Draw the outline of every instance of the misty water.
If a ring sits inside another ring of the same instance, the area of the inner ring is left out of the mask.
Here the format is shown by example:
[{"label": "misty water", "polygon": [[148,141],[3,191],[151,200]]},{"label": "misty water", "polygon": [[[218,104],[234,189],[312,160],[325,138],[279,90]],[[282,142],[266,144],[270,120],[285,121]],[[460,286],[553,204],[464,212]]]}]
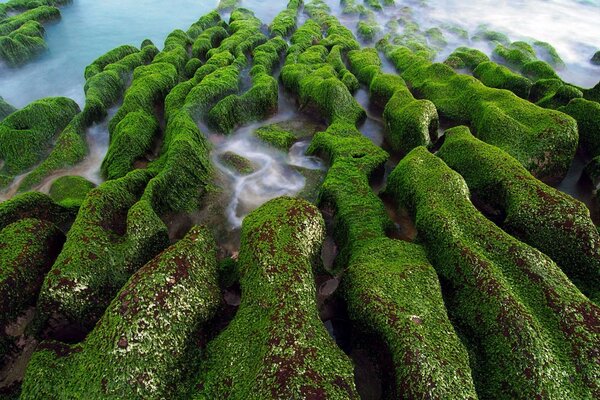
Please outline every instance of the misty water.
[{"label": "misty water", "polygon": [[[22,107],[34,100],[49,96],[68,96],[83,106],[84,67],[106,51],[123,44],[138,45],[148,37],[160,48],[165,37],[174,29],[186,29],[202,15],[214,9],[219,1],[180,0],[168,2],[153,0],[107,0],[103,1],[75,0],[69,5],[61,7],[62,20],[45,24],[48,50],[33,61],[19,68],[13,69],[0,65],[0,95],[17,107]],[[510,40],[545,41],[553,45],[567,66],[557,72],[568,82],[589,88],[600,80],[600,67],[592,65],[589,60],[600,47],[600,0],[477,1],[473,2],[430,0],[396,1],[396,6],[375,14],[381,26],[380,37],[390,31],[385,25],[406,11],[402,7],[411,7],[413,18],[424,32],[427,28],[451,25],[466,30],[471,38],[481,25],[508,35]],[[313,169],[323,169],[323,164],[313,157],[303,156],[308,141],[300,142],[288,154],[261,143],[252,133],[259,126],[298,117],[297,105],[282,92],[279,112],[272,119],[240,128],[228,136],[219,135],[202,126],[203,131],[214,145],[212,159],[218,170],[227,178],[229,201],[225,217],[232,228],[238,227],[246,214],[269,199],[283,195],[298,195],[307,181],[298,171],[297,166]],[[99,168],[108,146],[107,120],[88,129],[89,156],[85,161],[71,170],[60,171],[35,189],[47,191],[52,180],[58,176],[70,174],[81,175],[97,183],[102,183]],[[359,129],[377,145],[384,145],[382,117],[369,111],[368,91],[362,88],[355,97],[368,112],[368,118]],[[245,0],[240,5],[254,11],[257,17],[267,24],[286,6],[287,1],[271,2]],[[258,166],[253,174],[242,176],[218,162],[218,156],[229,151],[245,157]],[[483,41],[472,41],[445,32],[448,43],[436,56],[440,62],[458,46],[467,45],[491,54],[493,44]],[[339,1],[327,0],[333,14],[355,32],[358,15],[344,15]],[[14,196],[16,184],[0,194],[0,200]],[[559,188],[580,197],[572,184],[566,183]],[[394,71],[389,65],[383,65],[387,70]],[[307,18],[301,15],[299,24]],[[576,182],[579,176],[571,178]]]}]

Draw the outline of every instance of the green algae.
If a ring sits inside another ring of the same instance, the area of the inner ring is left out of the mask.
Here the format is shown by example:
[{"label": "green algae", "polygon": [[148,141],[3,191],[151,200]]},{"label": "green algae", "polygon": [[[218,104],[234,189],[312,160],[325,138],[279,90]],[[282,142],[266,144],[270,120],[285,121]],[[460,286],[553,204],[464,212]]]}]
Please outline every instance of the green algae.
[{"label": "green algae", "polygon": [[256,171],[256,168],[251,161],[237,154],[230,152],[224,152],[219,158],[220,162],[225,166],[231,170],[239,174],[246,175],[251,174]]},{"label": "green algae", "polygon": [[337,347],[318,318],[313,273],[313,262],[318,255],[324,236],[324,222],[317,208],[302,200],[283,197],[269,201],[244,219],[239,263],[242,294],[241,304],[233,320],[223,332],[207,346],[207,358],[202,364],[198,380],[198,391],[192,398],[325,398],[340,399],[359,398],[354,385],[352,364],[345,354]]},{"label": "green algae", "polygon": [[288,130],[283,128],[276,124],[261,127],[254,132],[255,135],[263,141],[273,146],[282,150],[288,151],[291,147],[297,140],[297,137],[293,133]]},{"label": "green algae", "polygon": [[137,269],[153,257],[167,245],[168,241],[167,229],[146,201],[138,201],[151,176],[148,171],[136,170],[122,178],[106,182],[89,192],[84,200],[76,219],[68,233],[64,248],[46,278],[38,302],[38,310],[42,319],[58,316],[68,322],[85,330],[93,327],[112,298],[118,290]]},{"label": "green algae", "polygon": [[19,174],[29,169],[39,162],[49,150],[53,140],[79,111],[78,105],[72,100],[61,97],[47,98],[35,101],[23,108],[11,114],[0,123],[0,157],[4,162],[1,173],[11,176]]},{"label": "green algae", "polygon": [[194,337],[216,313],[220,299],[217,275],[215,244],[207,228],[195,227],[183,239],[157,256],[137,271],[117,294],[94,329],[83,342],[72,346],[56,342],[43,342],[33,356],[26,371],[21,398],[26,399],[77,397],[133,399],[140,398],[153,399],[178,397],[179,384],[188,383],[185,378],[190,372],[190,367],[198,360]]},{"label": "green algae", "polygon": [[469,124],[481,140],[501,148],[519,160],[534,176],[546,181],[557,181],[564,177],[574,156],[578,139],[576,121],[565,114],[552,110],[544,109],[518,97],[509,91],[486,87],[475,78],[457,73],[445,64],[433,63],[412,53],[409,49],[381,43],[381,48],[400,72],[401,76],[423,97],[432,101],[441,115],[457,123]]},{"label": "green algae", "polygon": [[23,194],[17,195],[9,200],[0,203],[0,230],[5,227],[22,219],[34,219],[43,221],[47,221],[59,227],[65,234],[69,229],[74,220],[77,213],[77,208],[66,208],[56,203],[47,195],[37,192],[28,192]]},{"label": "green algae", "polygon": [[471,48],[465,47],[458,47],[450,54],[444,63],[455,69],[460,69],[464,68],[468,69],[472,71],[480,64],[484,62],[489,61],[489,57],[484,53],[479,50]]},{"label": "green algae", "polygon": [[545,255],[510,236],[480,214],[469,200],[469,190],[463,178],[423,147],[415,149],[401,161],[389,178],[386,191],[410,211],[416,222],[418,236],[439,276],[447,283],[446,303],[458,327],[471,339],[467,342],[473,358],[474,376],[479,398],[593,398],[598,392],[598,366],[590,357],[597,333],[596,315],[600,314],[600,309],[588,300],[567,278],[553,261]]},{"label": "green algae", "polygon": [[57,204],[67,208],[76,207],[80,207],[88,192],[97,186],[95,184],[80,176],[64,176],[55,180],[50,188],[49,195]]},{"label": "green algae", "polygon": [[513,72],[508,68],[490,61],[486,61],[479,64],[473,71],[473,76],[481,81],[485,85],[488,87],[509,90],[521,98],[528,99],[531,88],[533,84],[529,79]]},{"label": "green algae", "polygon": [[[91,76],[86,82],[84,89],[86,96],[86,102],[83,111],[75,116],[57,138],[54,147],[48,157],[29,174],[24,179],[19,186],[19,191],[29,190],[55,171],[72,166],[84,159],[87,154],[88,150],[85,134],[88,127],[106,117],[108,108],[117,102],[122,95],[129,80],[130,73],[138,66],[149,63],[159,51],[150,43],[144,43],[141,50],[135,53],[129,53],[130,49],[109,52],[110,56],[99,58],[94,67],[86,69]],[[98,71],[99,65],[103,65],[108,60],[114,60],[118,54],[128,53],[119,60],[106,65],[102,71]]]},{"label": "green algae", "polygon": [[288,37],[297,29],[297,17],[299,10],[304,4],[303,0],[290,0],[287,5],[286,9],[278,14],[270,25],[269,30],[272,37],[279,36],[284,37]]}]

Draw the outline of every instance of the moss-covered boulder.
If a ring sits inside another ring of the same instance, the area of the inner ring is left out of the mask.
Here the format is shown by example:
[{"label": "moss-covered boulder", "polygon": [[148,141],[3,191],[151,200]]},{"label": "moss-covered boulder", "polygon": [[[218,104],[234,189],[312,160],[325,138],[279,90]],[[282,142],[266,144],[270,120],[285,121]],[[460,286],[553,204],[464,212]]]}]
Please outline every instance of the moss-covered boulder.
[{"label": "moss-covered boulder", "polygon": [[508,91],[487,87],[475,78],[457,73],[445,64],[433,63],[413,53],[408,49],[381,42],[381,48],[400,72],[401,76],[422,96],[432,101],[441,115],[457,123],[467,124],[477,132],[477,137],[486,142],[501,148],[520,161],[537,178],[547,181],[558,181],[564,177],[575,154],[578,140],[577,125],[574,119],[563,113],[541,108],[519,97]]},{"label": "moss-covered boulder", "polygon": [[56,137],[79,111],[79,107],[73,100],[62,97],[55,97],[38,100],[19,110],[12,113],[0,123],[0,159],[5,162],[0,172],[9,176],[13,176],[23,172],[37,164],[50,150]]},{"label": "moss-covered boulder", "polygon": [[358,395],[354,386],[352,365],[348,357],[336,346],[319,319],[316,304],[316,290],[314,285],[313,262],[318,255],[324,236],[324,222],[318,209],[306,201],[284,197],[269,201],[244,219],[242,230],[242,239],[239,261],[242,298],[240,307],[231,323],[207,348],[207,360],[202,364],[198,382],[198,392],[193,398],[322,398],[357,399]]},{"label": "moss-covered boulder", "polygon": [[236,173],[243,175],[247,175],[251,174],[256,171],[256,166],[249,160],[244,157],[232,152],[226,152],[219,156],[219,161],[226,167]]},{"label": "moss-covered boulder", "polygon": [[288,151],[291,147],[297,140],[296,136],[293,133],[277,124],[273,124],[258,128],[254,133],[255,135],[263,141],[275,147],[285,151]]},{"label": "moss-covered boulder", "polygon": [[64,176],[55,180],[50,188],[49,195],[58,204],[68,208],[73,207],[79,207],[82,203],[89,191],[96,187],[95,184],[80,176]]},{"label": "moss-covered boulder", "polygon": [[480,80],[485,85],[489,87],[509,90],[518,96],[524,99],[528,99],[532,84],[532,82],[527,78],[513,72],[506,67],[490,61],[486,61],[479,64],[473,71],[473,76]]},{"label": "moss-covered boulder", "polygon": [[555,263],[547,256],[507,234],[478,212],[469,199],[469,190],[463,178],[437,157],[420,146],[404,158],[389,177],[387,191],[410,211],[415,220],[419,238],[439,276],[446,284],[446,304],[457,326],[464,336],[473,358],[474,376],[479,397],[505,399],[556,398],[592,398],[598,396],[600,371],[597,350],[599,308],[587,299],[567,278]]},{"label": "moss-covered boulder", "polygon": [[168,244],[167,229],[147,201],[138,201],[151,176],[147,171],[137,170],[120,179],[106,182],[88,193],[73,225],[67,235],[67,240],[63,249],[45,280],[38,303],[40,313],[43,319],[53,317],[77,329],[85,331],[94,326],[115,294],[135,271],[159,252]]},{"label": "moss-covered boulder", "polygon": [[[150,43],[143,45],[141,51],[133,52],[132,46],[123,46],[111,51],[95,60],[86,70],[87,79],[84,88],[86,99],[83,111],[75,116],[57,138],[51,153],[30,173],[23,180],[19,186],[19,191],[29,190],[40,183],[55,171],[72,166],[84,159],[88,151],[86,133],[88,127],[106,117],[108,109],[120,99],[130,79],[130,75],[135,68],[151,61],[158,51],[154,45]],[[124,57],[117,60],[120,55]]]},{"label": "moss-covered boulder", "polygon": [[484,53],[477,49],[470,48],[466,47],[458,47],[452,52],[444,62],[446,64],[455,69],[462,69],[466,68],[472,71],[481,63],[489,61],[489,57]]},{"label": "moss-covered boulder", "polygon": [[594,157],[600,155],[600,103],[581,98],[576,98],[569,101],[566,106],[557,109],[571,116],[577,121],[580,141],[578,146]]},{"label": "moss-covered boulder", "polygon": [[71,207],[66,208],[56,203],[47,195],[37,192],[28,192],[23,194],[17,195],[9,200],[0,203],[0,230],[7,226],[22,219],[36,219],[49,222],[60,228],[62,232],[67,233],[77,214],[77,208]]},{"label": "moss-covered boulder", "polygon": [[286,9],[279,13],[273,20],[269,27],[269,31],[272,37],[276,36],[287,37],[291,35],[296,30],[297,24],[296,26],[299,9],[303,6],[304,2],[303,0],[290,0],[287,5]]},{"label": "moss-covered boulder", "polygon": [[0,366],[3,360],[10,338],[6,333],[5,328],[25,311],[27,307],[34,305],[43,282],[45,273],[49,270],[60,251],[66,237],[55,225],[48,221],[31,218],[24,218],[0,229],[0,295],[2,299],[0,306]]},{"label": "moss-covered boulder", "polygon": [[42,342],[28,365],[22,389],[21,399],[97,398],[146,399],[177,398],[183,382],[187,387],[191,367],[197,362],[198,354],[196,336],[214,315],[220,302],[220,291],[218,287],[215,244],[207,228],[195,227],[179,242],[167,249],[136,272],[115,297],[94,329],[82,343],[71,346],[57,342]]},{"label": "moss-covered boulder", "polygon": [[433,103],[429,100],[415,99],[402,78],[389,74],[382,73],[380,60],[376,48],[367,48],[361,50],[349,51],[348,56],[351,71],[364,83],[370,87],[370,95],[374,104],[380,105],[384,104],[383,116],[387,135],[387,140],[393,150],[406,153],[415,147],[423,145],[430,145],[437,136],[439,121],[437,110]]},{"label": "moss-covered boulder", "polygon": [[498,210],[504,219],[500,222],[503,229],[551,257],[576,284],[592,299],[600,300],[600,236],[590,217],[589,211],[584,204],[536,179],[516,160],[502,150],[476,139],[466,127],[457,127],[446,131],[446,139],[438,154],[449,166],[461,174],[467,183],[472,194],[482,203],[494,210]]}]

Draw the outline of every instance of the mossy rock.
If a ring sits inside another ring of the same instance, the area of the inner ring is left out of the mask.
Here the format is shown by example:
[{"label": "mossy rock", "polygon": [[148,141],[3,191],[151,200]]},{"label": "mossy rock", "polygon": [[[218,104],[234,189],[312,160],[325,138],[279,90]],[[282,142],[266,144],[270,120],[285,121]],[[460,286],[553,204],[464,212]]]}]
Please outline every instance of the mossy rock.
[{"label": "mossy rock", "polygon": [[446,283],[445,302],[455,324],[469,340],[466,342],[473,357],[473,375],[479,397],[505,399],[542,397],[555,398],[594,398],[598,393],[599,366],[589,356],[597,346],[597,326],[594,322],[600,315],[600,309],[584,296],[549,257],[512,237],[482,215],[469,200],[469,190],[463,178],[423,147],[415,149],[400,162],[389,178],[386,191],[410,212],[416,222],[418,237],[438,274]]},{"label": "mossy rock", "polygon": [[466,181],[472,194],[482,203],[494,210],[499,210],[504,219],[499,224],[506,231],[551,257],[588,297],[597,302],[600,301],[600,238],[586,206],[577,200],[537,180],[513,158],[502,150],[474,138],[466,127],[456,127],[445,132],[446,139],[438,154],[449,166],[461,174]]},{"label": "mossy rock", "polygon": [[530,91],[533,83],[527,78],[513,72],[508,68],[490,61],[486,61],[479,64],[473,71],[473,76],[480,80],[485,85],[489,87],[509,90],[521,98],[528,99]]},{"label": "mossy rock", "polygon": [[10,199],[0,203],[0,230],[7,226],[22,219],[35,219],[49,222],[60,228],[62,232],[66,234],[69,230],[76,216],[78,209],[71,207],[67,208],[54,202],[49,196],[38,192],[28,192],[23,194],[17,195]]},{"label": "mossy rock", "polygon": [[148,171],[137,170],[120,179],[106,182],[89,192],[82,204],[76,219],[68,233],[64,248],[46,278],[38,302],[38,310],[42,319],[53,317],[63,320],[70,326],[85,332],[94,326],[117,291],[137,269],[166,247],[168,240],[167,228],[147,201],[138,201],[151,176]]},{"label": "mossy rock", "polygon": [[79,111],[79,107],[73,100],[62,97],[55,97],[38,100],[19,110],[12,113],[0,123],[0,159],[4,160],[4,165],[1,171],[6,174],[13,176],[23,172],[37,164],[50,150],[53,140],[64,128]]},{"label": "mossy rock", "polygon": [[34,305],[43,282],[44,276],[49,270],[60,251],[65,240],[64,234],[52,222],[31,218],[25,218],[6,226],[0,230],[0,293],[2,300],[0,307],[0,366],[7,350],[3,343],[11,342],[11,337],[5,333],[5,328],[13,322],[29,307]]},{"label": "mossy rock", "polygon": [[291,398],[302,397],[353,399],[358,398],[353,379],[353,367],[351,361],[335,344],[318,318],[313,270],[313,262],[319,254],[324,235],[324,222],[318,209],[306,201],[284,197],[269,201],[244,219],[239,262],[242,297],[240,306],[233,320],[225,330],[208,345],[206,361],[201,365],[196,394],[192,398]]},{"label": "mossy rock", "polygon": [[424,98],[432,101],[440,115],[457,123],[467,124],[476,131],[479,139],[503,149],[521,162],[536,178],[555,183],[564,177],[574,156],[578,141],[577,124],[575,120],[566,114],[540,107],[520,98],[509,91],[487,87],[473,77],[457,73],[445,64],[433,63],[413,53],[408,49],[381,42],[380,46],[390,60],[401,73],[402,77]]},{"label": "mossy rock", "polygon": [[264,126],[257,129],[254,133],[256,136],[265,142],[275,147],[285,151],[288,151],[297,140],[297,138],[295,134],[287,130],[283,129],[277,124],[271,124],[273,125]]},{"label": "mossy rock", "polygon": [[79,207],[82,203],[89,191],[96,187],[95,184],[80,176],[63,176],[53,182],[49,192],[50,197],[57,203],[65,207]]},{"label": "mossy rock", "polygon": [[489,57],[484,53],[479,50],[471,48],[465,47],[459,47],[453,51],[444,63],[455,69],[461,69],[466,68],[472,71],[480,64],[484,62],[489,61]]},{"label": "mossy rock", "polygon": [[600,103],[580,98],[574,98],[568,102],[566,106],[557,109],[571,116],[577,121],[580,139],[579,144],[580,148],[584,150],[594,157],[600,155]]},{"label": "mossy rock", "polygon": [[217,278],[215,243],[207,229],[202,227],[194,227],[183,239],[160,254],[141,268],[132,276],[115,297],[94,329],[83,342],[71,346],[57,342],[43,342],[38,348],[28,365],[22,389],[21,399],[27,399],[77,397],[137,399],[179,398],[177,392],[187,389],[193,366],[198,360],[195,337],[216,313],[220,300],[220,291]]},{"label": "mossy rock", "polygon": [[226,167],[231,170],[241,175],[248,175],[254,173],[257,169],[255,165],[249,160],[244,157],[232,152],[226,152],[219,156],[220,162]]}]

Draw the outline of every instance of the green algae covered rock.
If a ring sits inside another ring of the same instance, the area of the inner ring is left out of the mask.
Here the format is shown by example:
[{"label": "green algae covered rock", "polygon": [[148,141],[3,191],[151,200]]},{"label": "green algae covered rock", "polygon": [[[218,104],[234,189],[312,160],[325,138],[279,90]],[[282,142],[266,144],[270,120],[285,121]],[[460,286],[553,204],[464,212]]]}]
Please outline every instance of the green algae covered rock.
[{"label": "green algae covered rock", "polygon": [[16,108],[11,105],[8,103],[0,96],[0,122],[12,113],[16,111]]},{"label": "green algae covered rock", "polygon": [[252,174],[256,169],[255,165],[249,160],[237,154],[230,152],[226,152],[219,157],[220,162],[229,169],[239,174],[244,175]]},{"label": "green algae covered rock", "polygon": [[138,268],[160,252],[168,243],[167,229],[146,201],[138,201],[151,176],[148,171],[137,170],[120,179],[106,182],[89,192],[82,205],[75,221],[67,236],[67,240],[63,249],[45,280],[38,303],[40,315],[44,318],[55,317],[85,331],[93,327],[116,292]]},{"label": "green algae covered rock", "polygon": [[27,307],[34,305],[43,282],[45,273],[49,270],[61,249],[65,239],[64,235],[52,222],[31,218],[25,218],[4,227],[0,231],[0,295],[2,299],[0,306],[0,365],[5,354],[10,337],[5,333],[5,328],[25,311]]},{"label": "green algae covered rock", "polygon": [[32,167],[42,159],[52,145],[53,140],[79,111],[79,107],[73,100],[62,97],[55,97],[38,100],[11,114],[0,123],[0,158],[5,162],[0,172],[10,176],[19,174]]},{"label": "green algae covered rock", "polygon": [[389,177],[387,191],[411,212],[415,219],[419,238],[439,276],[447,283],[446,302],[455,324],[467,339],[466,343],[473,357],[473,374],[479,397],[503,399],[560,398],[593,398],[598,396],[600,371],[597,352],[598,320],[600,309],[586,298],[567,278],[554,262],[542,253],[510,236],[480,214],[470,201],[468,187],[461,176],[424,148],[419,146],[404,158]]},{"label": "green algae covered rock", "polygon": [[557,109],[571,116],[577,121],[580,139],[579,146],[593,156],[600,155],[600,103],[580,98],[574,98],[565,106]]},{"label": "green algae covered rock", "polygon": [[527,78],[513,72],[506,67],[490,61],[486,61],[479,64],[473,71],[473,76],[480,80],[485,85],[489,87],[509,90],[518,96],[524,99],[528,99],[530,91],[533,83]]},{"label": "green algae covered rock", "polygon": [[208,345],[206,361],[202,364],[198,382],[198,393],[192,398],[226,398],[253,399],[276,398],[312,398],[357,399],[358,395],[354,386],[352,363],[334,343],[319,319],[316,306],[316,290],[314,285],[313,262],[318,255],[324,236],[324,222],[318,209],[306,201],[283,197],[268,202],[245,218],[242,228],[242,240],[239,259],[240,283],[243,293],[240,307],[234,319],[222,333]]},{"label": "green algae covered rock", "polygon": [[348,55],[351,71],[357,75],[361,81],[370,87],[370,94],[374,104],[380,105],[384,104],[383,116],[387,135],[387,140],[393,150],[406,153],[415,147],[422,145],[429,145],[436,136],[439,123],[438,113],[433,103],[429,100],[415,99],[402,78],[389,74],[382,74],[381,69],[381,62],[376,49],[368,48],[363,50],[350,51]]},{"label": "green algae covered rock", "polygon": [[513,158],[502,150],[480,141],[471,135],[467,127],[457,127],[446,131],[446,140],[437,155],[464,177],[473,195],[493,209],[499,209],[505,218],[501,223],[502,228],[551,257],[589,298],[600,301],[600,237],[586,206],[573,198],[537,180]]},{"label": "green algae covered rock", "polygon": [[476,399],[477,395],[472,381],[468,355],[449,321],[441,294],[440,285],[436,274],[421,246],[397,240],[382,237],[367,241],[354,253],[342,280],[342,290],[348,306],[349,316],[366,330],[377,333],[387,346],[392,356],[396,382],[396,392],[401,398],[458,399]]},{"label": "green algae covered rock", "polygon": [[278,36],[287,37],[291,35],[296,29],[297,17],[299,10],[303,5],[303,0],[290,0],[287,5],[286,9],[279,13],[274,19],[269,28],[272,37]]},{"label": "green algae covered rock", "polygon": [[536,177],[545,181],[557,181],[564,177],[575,154],[578,138],[576,121],[568,115],[552,110],[544,109],[518,97],[509,91],[486,87],[474,77],[458,74],[445,64],[433,63],[412,53],[409,49],[382,43],[382,48],[388,57],[400,72],[402,77],[423,97],[432,101],[441,115],[457,123],[468,124],[476,132],[479,139],[503,149],[517,159]]},{"label": "green algae covered rock", "polygon": [[297,140],[296,136],[291,132],[287,130],[283,129],[279,126],[275,124],[261,127],[254,132],[256,136],[265,142],[270,144],[273,146],[282,150],[288,151],[291,147]]},{"label": "green algae covered rock", "polygon": [[489,57],[484,53],[479,50],[471,48],[465,47],[457,47],[444,62],[444,63],[455,69],[459,69],[466,68],[472,71],[480,64],[484,62],[489,61]]},{"label": "green algae covered rock", "polygon": [[[120,99],[130,78],[130,74],[136,67],[149,63],[158,52],[155,46],[150,43],[144,43],[140,51],[133,53],[129,46],[120,48],[116,51],[110,51],[104,56],[99,57],[91,67],[85,69],[89,76],[84,87],[86,98],[85,106],[82,112],[75,116],[57,138],[54,147],[48,157],[29,174],[23,180],[19,186],[19,191],[29,190],[55,171],[72,166],[84,159],[88,151],[86,137],[86,130],[90,126],[106,117],[108,108]],[[115,61],[120,55],[124,56],[120,59]],[[105,65],[109,60],[114,62]],[[98,70],[104,65],[102,72]]]},{"label": "green algae covered rock", "polygon": [[28,192],[23,194],[17,195],[9,200],[0,203],[0,230],[7,226],[22,219],[35,219],[49,222],[57,226],[65,233],[69,230],[77,214],[77,208],[67,208],[54,202],[49,196],[38,192]]},{"label": "green algae covered rock", "polygon": [[49,192],[50,197],[57,203],[65,207],[78,207],[81,205],[89,191],[96,187],[95,184],[80,176],[63,176],[53,182]]},{"label": "green algae covered rock", "polygon": [[149,399],[178,398],[177,393],[190,375],[190,369],[197,361],[198,354],[194,337],[214,315],[220,302],[216,263],[215,244],[208,230],[202,227],[194,227],[182,240],[164,251],[137,271],[122,288],[111,303],[95,328],[82,343],[71,346],[55,342],[42,342],[28,365],[22,389],[21,399],[98,398],[123,399]]}]

